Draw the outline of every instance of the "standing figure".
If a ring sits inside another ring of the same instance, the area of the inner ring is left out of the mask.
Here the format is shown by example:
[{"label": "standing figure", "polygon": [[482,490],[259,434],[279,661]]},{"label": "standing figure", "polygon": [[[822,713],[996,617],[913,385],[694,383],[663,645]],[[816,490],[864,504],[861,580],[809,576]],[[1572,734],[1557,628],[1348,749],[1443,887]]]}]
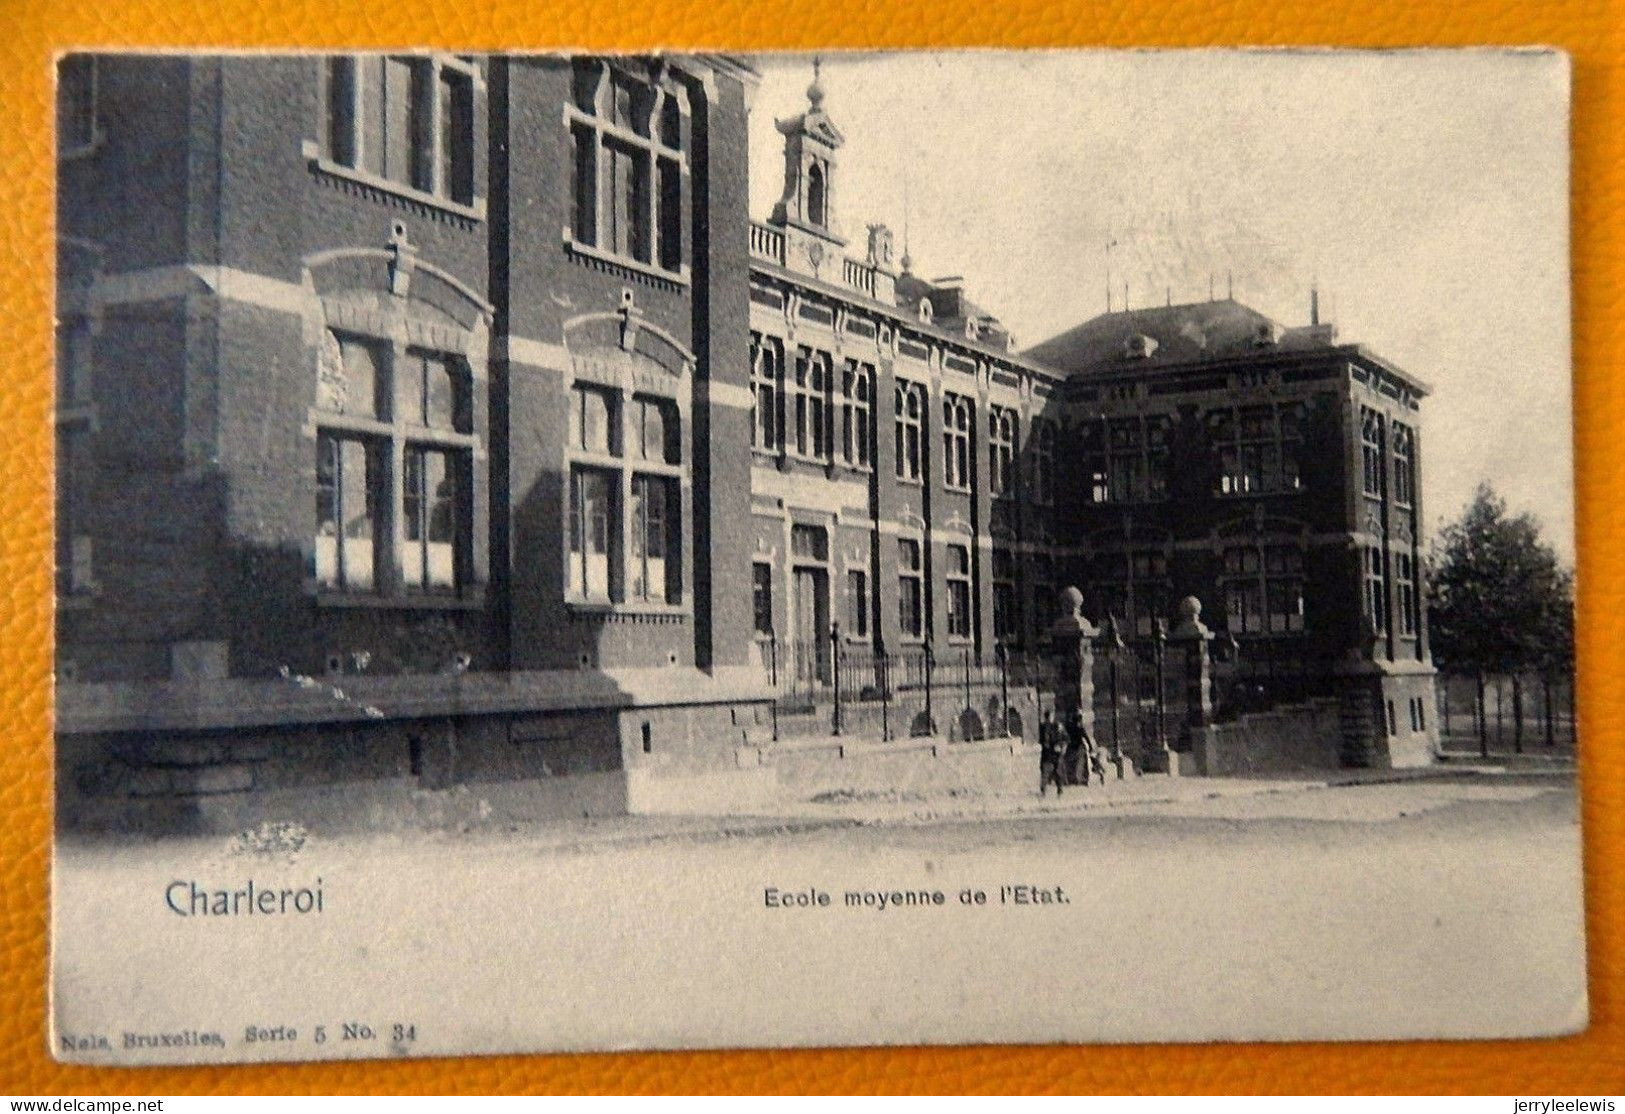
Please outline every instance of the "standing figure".
[{"label": "standing figure", "polygon": [[1081,712],[1075,710],[1069,718],[1068,728],[1069,744],[1064,764],[1068,777],[1077,784],[1089,785],[1091,769],[1103,786],[1106,780],[1102,755],[1087,729]]},{"label": "standing figure", "polygon": [[1060,797],[1065,783],[1064,766],[1067,749],[1066,734],[1055,718],[1053,710],[1045,710],[1040,726],[1040,796],[1045,795],[1052,780]]}]

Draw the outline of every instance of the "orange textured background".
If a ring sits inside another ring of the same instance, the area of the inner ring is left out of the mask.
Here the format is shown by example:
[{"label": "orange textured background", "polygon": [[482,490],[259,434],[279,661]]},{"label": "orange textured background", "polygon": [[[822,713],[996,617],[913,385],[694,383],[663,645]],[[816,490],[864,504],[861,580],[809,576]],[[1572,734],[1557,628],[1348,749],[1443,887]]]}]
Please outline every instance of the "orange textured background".
[{"label": "orange textured background", "polygon": [[[1625,735],[1615,718],[1625,711],[1625,643],[1608,644],[1603,633],[1620,612],[1625,556],[1625,454],[1611,440],[1625,431],[1621,294],[1625,284],[1625,84],[1625,11],[1610,1],[1465,0],[1438,5],[1405,0],[1182,0],[1154,4],[1112,0],[886,3],[861,0],[614,0],[464,0],[452,2],[322,0],[125,1],[0,0],[0,170],[6,213],[0,220],[0,706],[6,716],[0,764],[0,1093],[554,1092],[1049,1091],[1108,1092],[1477,1092],[1527,1094],[1625,1092]],[[1583,772],[1593,1026],[1583,1037],[1547,1042],[926,1049],[515,1057],[228,1068],[116,1070],[61,1066],[50,1059],[45,1042],[50,804],[50,280],[52,201],[50,66],[53,50],[69,47],[361,47],[809,49],[814,47],[1347,45],[1394,46],[1534,43],[1563,47],[1574,58],[1574,245],[1581,693],[1586,749]]]}]

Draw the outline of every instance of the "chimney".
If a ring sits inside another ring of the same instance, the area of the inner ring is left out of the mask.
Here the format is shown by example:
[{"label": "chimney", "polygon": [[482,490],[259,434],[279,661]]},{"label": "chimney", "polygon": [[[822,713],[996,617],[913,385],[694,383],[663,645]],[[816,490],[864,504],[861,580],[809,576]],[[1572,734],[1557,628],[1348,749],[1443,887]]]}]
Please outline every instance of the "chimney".
[{"label": "chimney", "polygon": [[1318,291],[1317,286],[1311,285],[1310,316],[1310,326],[1319,326]]}]

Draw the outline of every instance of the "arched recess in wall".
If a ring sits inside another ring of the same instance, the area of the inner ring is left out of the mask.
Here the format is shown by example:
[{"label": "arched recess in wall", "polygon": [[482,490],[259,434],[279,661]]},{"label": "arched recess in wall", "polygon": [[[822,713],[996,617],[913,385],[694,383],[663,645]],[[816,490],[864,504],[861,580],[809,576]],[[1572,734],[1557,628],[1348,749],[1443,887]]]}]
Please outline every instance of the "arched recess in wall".
[{"label": "arched recess in wall", "polygon": [[314,444],[314,521],[306,551],[308,584],[317,594],[456,601],[478,600],[488,579],[488,352],[493,307],[468,284],[420,256],[399,221],[386,247],[342,247],[313,254],[303,260],[307,299],[304,340],[315,370],[306,432]]}]

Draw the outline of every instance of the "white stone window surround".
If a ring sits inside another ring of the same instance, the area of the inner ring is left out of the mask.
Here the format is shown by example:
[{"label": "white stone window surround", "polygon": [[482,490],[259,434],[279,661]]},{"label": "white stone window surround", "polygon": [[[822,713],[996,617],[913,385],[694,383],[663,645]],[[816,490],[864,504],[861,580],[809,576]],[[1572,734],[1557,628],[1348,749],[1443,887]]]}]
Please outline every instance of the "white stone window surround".
[{"label": "white stone window surround", "polygon": [[[442,114],[437,108],[431,112],[432,138],[430,142],[436,185],[436,191],[425,191],[403,182],[336,160],[326,148],[327,125],[329,117],[327,68],[333,56],[325,55],[316,59],[315,85],[317,90],[316,139],[305,138],[301,144],[301,154],[313,172],[349,181],[472,221],[485,221],[487,214],[487,198],[479,194],[477,168],[473,171],[475,187],[471,201],[465,205],[438,190],[444,182],[444,169],[440,165]],[[484,73],[476,63],[450,54],[434,54],[429,56],[391,55],[427,62],[431,67],[431,84],[437,99],[440,95],[439,73],[445,68],[467,75],[473,92],[471,111],[474,118],[470,121],[471,163],[479,145],[474,139],[480,128],[480,103],[486,91]],[[361,113],[352,111],[358,134],[356,142],[359,162]]]},{"label": "white stone window surround", "polygon": [[[599,75],[594,97],[595,112],[584,112],[569,98],[561,111],[566,136],[573,136],[576,128],[592,131],[598,149],[594,159],[600,155],[606,138],[648,160],[648,234],[651,256],[647,262],[604,246],[597,231],[591,240],[579,235],[568,221],[562,229],[562,242],[567,251],[668,283],[686,287],[693,280],[690,262],[695,245],[682,243],[684,229],[678,223],[679,264],[675,270],[660,265],[660,195],[658,168],[662,160],[675,163],[679,177],[679,222],[682,199],[691,197],[693,183],[688,150],[664,144],[659,133],[661,116],[667,97],[675,100],[682,119],[692,119],[687,91],[678,82],[666,76],[654,80],[634,72],[616,59],[598,59]],[[653,90],[649,111],[649,134],[645,136],[616,122],[605,98],[611,93],[616,75]],[[599,182],[595,173],[592,200],[596,211],[603,202],[598,195]],[[577,188],[573,181],[567,188]]]},{"label": "white stone window surround", "polygon": [[[575,325],[595,319],[635,321],[635,328],[655,333],[684,358],[683,369],[634,369],[630,361],[612,366],[597,358],[573,361],[564,387],[573,403],[579,389],[601,392],[610,399],[609,452],[587,451],[565,439],[562,473],[566,487],[560,510],[561,564],[559,570],[566,608],[575,613],[614,616],[652,616],[691,617],[693,609],[693,574],[690,560],[693,514],[691,455],[686,448],[692,420],[690,404],[693,358],[677,341],[642,318],[612,314],[589,314],[565,323],[566,333]],[[666,560],[677,560],[678,598],[665,602],[631,598],[627,563],[633,554],[632,487],[637,475],[664,479],[677,486],[677,522],[671,530],[674,545]],[[578,468],[613,473],[615,486],[611,508],[608,598],[575,592],[571,573],[572,477]],[[669,420],[675,421],[677,462],[648,460],[633,453],[627,423],[637,400],[656,401],[669,408]]]},{"label": "white stone window surround", "polygon": [[[303,544],[308,590],[320,606],[461,610],[483,607],[488,577],[485,555],[475,536],[483,519],[481,502],[489,490],[483,474],[489,458],[479,432],[479,415],[473,411],[476,384],[487,382],[491,306],[455,277],[417,257],[397,223],[394,249],[350,248],[319,252],[305,258],[307,297],[303,304],[307,346],[319,366],[331,338],[348,337],[376,346],[384,355],[383,377],[379,389],[388,406],[377,416],[336,412],[316,399],[308,410],[303,432],[314,453],[322,434],[367,439],[388,451],[382,465],[381,522],[375,526],[379,575],[370,589],[323,586],[316,578],[315,532],[310,530]],[[454,590],[404,585],[400,563],[405,542],[405,456],[416,450],[456,454],[461,463],[456,506],[459,523],[454,559],[458,573]],[[429,427],[394,418],[394,368],[406,366],[412,352],[424,352],[453,360],[467,412],[464,429]],[[392,281],[400,285],[391,295],[372,289],[344,289],[317,295],[312,274],[343,258],[379,258],[391,261]],[[442,317],[409,297],[414,271],[444,283],[473,309],[472,326],[464,327]]]}]

